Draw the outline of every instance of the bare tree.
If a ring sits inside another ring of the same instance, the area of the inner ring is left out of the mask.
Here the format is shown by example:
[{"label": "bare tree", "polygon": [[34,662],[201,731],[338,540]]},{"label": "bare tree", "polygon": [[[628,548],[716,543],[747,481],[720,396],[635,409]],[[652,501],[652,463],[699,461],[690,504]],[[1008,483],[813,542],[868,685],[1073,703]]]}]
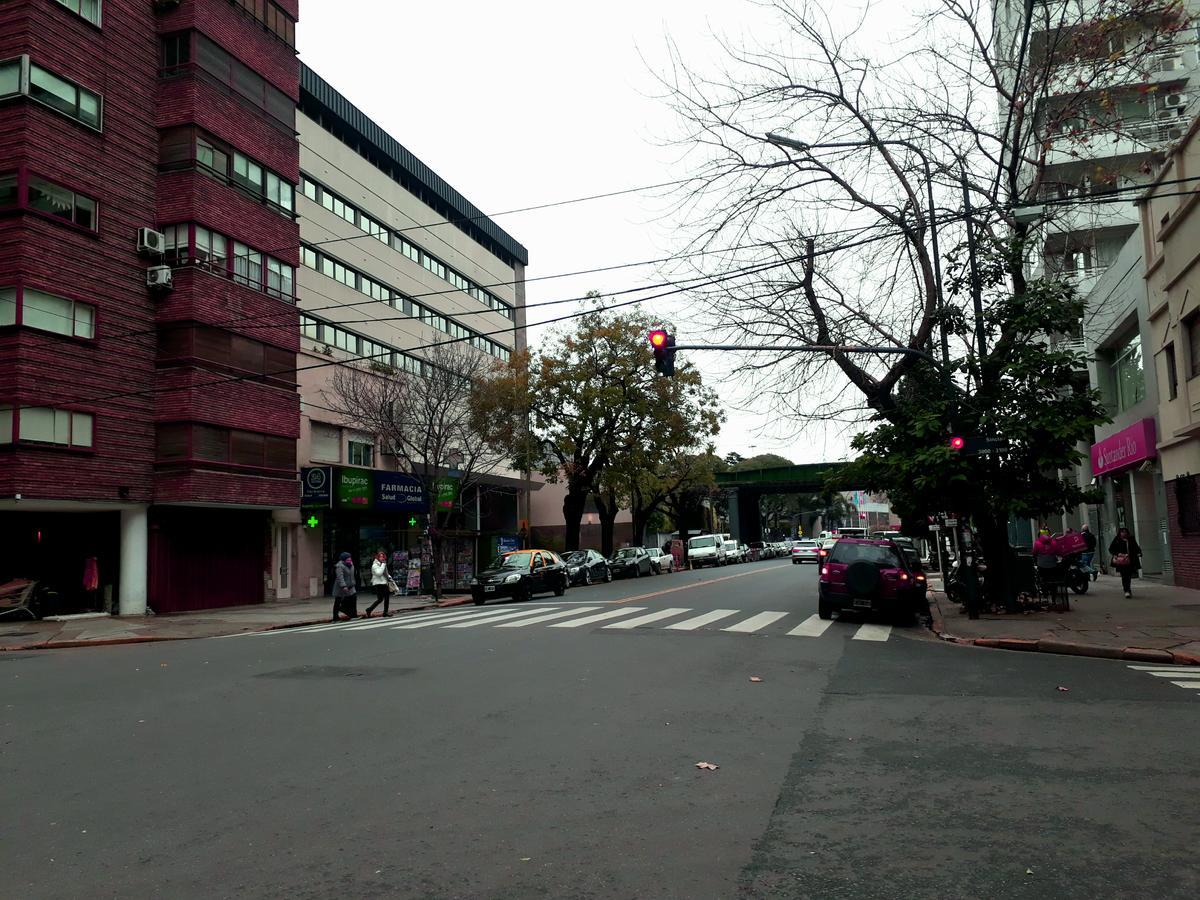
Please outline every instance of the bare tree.
[{"label": "bare tree", "polygon": [[[696,71],[679,51],[663,82],[682,123],[695,170],[675,209],[695,248],[750,247],[716,257],[689,256],[688,267],[777,263],[713,292],[698,308],[712,330],[725,340],[749,344],[786,342],[887,344],[934,350],[939,322],[969,319],[970,293],[939,298],[939,263],[930,226],[936,222],[944,248],[963,243],[963,182],[981,238],[994,246],[1029,239],[1031,224],[1014,215],[1014,209],[1051,193],[1112,190],[1138,171],[1088,169],[1076,185],[1048,185],[1045,172],[1063,159],[1086,159],[1090,143],[1118,136],[1148,150],[1162,137],[1162,122],[1149,115],[1160,104],[1147,77],[1189,21],[1179,0],[1100,0],[1035,3],[1030,0],[936,0],[929,12],[898,22],[894,5],[867,5],[858,19],[840,26],[814,1],[769,0],[765,5],[783,26],[771,43],[748,47],[723,44],[729,63],[716,75]],[[869,408],[887,416],[900,379],[918,363],[914,357],[834,357],[841,379],[829,378],[826,357],[750,356],[741,371],[793,418],[855,419]],[[1022,258],[1014,258],[1007,273],[1011,290],[1021,292],[1025,276]],[[805,148],[785,147],[767,138],[774,131],[801,141]],[[969,380],[995,376],[976,368]]]},{"label": "bare tree", "polygon": [[433,554],[435,596],[440,597],[444,539],[443,532],[462,522],[458,500],[444,506],[437,501],[442,487],[447,484],[458,498],[485,488],[483,477],[497,470],[505,461],[480,435],[472,421],[472,397],[482,379],[486,379],[491,368],[478,352],[458,344],[437,344],[425,350],[424,359],[401,370],[374,362],[337,366],[330,384],[335,402],[348,423],[375,437],[385,454],[394,455],[398,469],[420,480],[428,504],[430,541]]}]

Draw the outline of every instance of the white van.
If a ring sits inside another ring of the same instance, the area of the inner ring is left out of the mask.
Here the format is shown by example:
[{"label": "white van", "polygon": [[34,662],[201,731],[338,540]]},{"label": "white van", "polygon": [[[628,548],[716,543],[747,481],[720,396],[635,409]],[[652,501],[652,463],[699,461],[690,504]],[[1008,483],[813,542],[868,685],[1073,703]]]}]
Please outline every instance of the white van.
[{"label": "white van", "polygon": [[726,556],[722,535],[710,534],[689,538],[688,543],[688,560],[689,568],[696,568],[706,565],[722,566],[726,564]]}]

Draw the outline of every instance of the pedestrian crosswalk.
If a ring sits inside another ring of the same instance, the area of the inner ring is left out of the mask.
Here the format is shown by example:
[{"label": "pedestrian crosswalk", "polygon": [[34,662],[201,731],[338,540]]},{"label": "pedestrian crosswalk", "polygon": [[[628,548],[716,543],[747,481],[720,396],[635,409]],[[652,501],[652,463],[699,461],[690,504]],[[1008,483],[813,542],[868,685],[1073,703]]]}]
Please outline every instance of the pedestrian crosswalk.
[{"label": "pedestrian crosswalk", "polygon": [[744,635],[776,635],[788,637],[819,638],[827,634],[832,626],[841,625],[843,634],[849,624],[852,640],[876,642],[888,641],[892,633],[892,626],[873,623],[842,623],[788,611],[752,611],[733,609],[698,610],[680,607],[655,609],[643,606],[569,605],[507,605],[434,610],[392,617],[315,625],[238,635],[242,637],[274,637],[319,632],[353,635],[365,631],[414,631],[428,629],[456,630],[478,628],[519,629],[543,626],[549,629],[593,628],[599,631],[628,631],[638,629],[659,629],[669,632],[720,632]]},{"label": "pedestrian crosswalk", "polygon": [[1181,666],[1177,665],[1165,666],[1143,665],[1129,665],[1128,668],[1141,673],[1168,680],[1173,685],[1192,692],[1194,696],[1200,697],[1200,666]]}]

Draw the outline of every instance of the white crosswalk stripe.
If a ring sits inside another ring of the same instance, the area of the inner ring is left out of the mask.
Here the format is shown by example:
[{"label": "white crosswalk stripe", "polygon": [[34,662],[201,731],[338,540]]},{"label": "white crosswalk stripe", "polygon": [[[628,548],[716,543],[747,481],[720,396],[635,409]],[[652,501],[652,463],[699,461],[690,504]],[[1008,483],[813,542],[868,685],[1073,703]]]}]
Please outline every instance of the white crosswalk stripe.
[{"label": "white crosswalk stripe", "polygon": [[631,629],[663,619],[691,611],[689,608],[668,608],[634,618],[604,626],[607,629]]},{"label": "white crosswalk stripe", "polygon": [[509,628],[524,627],[586,612],[590,612],[600,608],[596,606],[582,607],[549,613],[545,615],[540,615],[518,621],[504,622],[496,627]]},{"label": "white crosswalk stripe", "polygon": [[887,641],[891,632],[891,626],[866,623],[861,626],[853,637],[854,640],[877,641]]},{"label": "white crosswalk stripe", "polygon": [[[592,627],[619,630],[648,629],[675,632],[717,631],[737,635],[767,635],[814,639],[831,636],[849,637],[856,641],[885,642],[891,638],[892,627],[888,625],[822,620],[817,615],[775,610],[759,611],[731,609],[714,609],[691,615],[696,610],[682,607],[655,609],[643,606],[622,606],[559,604],[552,603],[433,609],[409,613],[398,613],[393,617],[338,623],[329,623],[231,636],[273,636],[322,632],[356,634],[366,631],[403,631],[432,628],[449,630],[488,627],[513,629],[544,625],[549,628],[575,629]],[[1185,667],[1130,666],[1157,677],[1180,679],[1177,684],[1200,688],[1200,666],[1190,672]]]},{"label": "white crosswalk stripe", "polygon": [[564,628],[572,628],[587,625],[644,611],[645,607],[624,607],[617,609],[565,622],[556,622],[547,627]]},{"label": "white crosswalk stripe", "polygon": [[787,612],[779,612],[769,611],[760,613],[740,622],[722,629],[727,632],[746,633],[753,633],[786,616]]},{"label": "white crosswalk stripe", "polygon": [[812,615],[787,633],[790,636],[820,637],[833,623],[833,619],[821,619],[817,614]]},{"label": "white crosswalk stripe", "polygon": [[731,609],[718,609],[675,623],[665,626],[666,629],[688,631],[693,630],[739,613],[739,610]]},{"label": "white crosswalk stripe", "polygon": [[1200,667],[1139,665],[1127,665],[1129,669],[1158,678],[1168,679],[1172,685],[1188,690],[1195,691],[1200,697]]}]

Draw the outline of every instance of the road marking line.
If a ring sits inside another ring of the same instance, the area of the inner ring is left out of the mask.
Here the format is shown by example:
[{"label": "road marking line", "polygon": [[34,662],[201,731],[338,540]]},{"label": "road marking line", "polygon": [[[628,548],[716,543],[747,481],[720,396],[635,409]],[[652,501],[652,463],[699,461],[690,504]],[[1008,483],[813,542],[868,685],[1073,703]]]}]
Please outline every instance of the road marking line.
[{"label": "road marking line", "polygon": [[1200,675],[1200,667],[1174,666],[1159,666],[1137,665],[1130,665],[1128,668],[1139,671],[1152,673],[1161,672],[1167,672],[1186,675],[1190,677],[1192,674]]},{"label": "road marking line", "polygon": [[1173,681],[1172,684],[1186,688],[1200,689],[1200,681],[1189,681],[1185,682],[1177,681]]},{"label": "road marking line", "polygon": [[624,604],[636,602],[680,591],[689,590],[730,580],[780,570],[786,570],[785,566],[777,565],[707,580],[639,595],[621,600],[609,601],[614,604]]},{"label": "road marking line", "polygon": [[496,622],[536,615],[552,611],[557,608],[548,608],[529,608],[505,611],[501,607],[497,612],[501,614],[493,614],[485,616],[479,616],[468,620],[446,625],[446,629],[455,628],[463,628],[494,624]]},{"label": "road marking line", "polygon": [[831,619],[821,619],[818,615],[814,614],[807,619],[798,626],[787,633],[790,636],[799,636],[820,637],[833,623]]},{"label": "road marking line", "polygon": [[867,623],[860,626],[853,637],[856,640],[879,641],[887,641],[890,635],[892,626],[871,624]]},{"label": "road marking line", "polygon": [[576,615],[582,613],[602,608],[598,606],[591,606],[589,607],[581,607],[559,611],[513,622],[506,622],[495,626],[498,628],[512,628],[521,627]]},{"label": "road marking line", "polygon": [[690,612],[691,608],[668,608],[627,620],[603,626],[607,629],[632,629],[642,625],[680,614]]},{"label": "road marking line", "polygon": [[1182,677],[1192,679],[1200,679],[1200,672],[1191,673],[1184,671],[1145,671],[1144,674],[1148,674],[1156,677],[1171,678],[1177,678]]},{"label": "road marking line", "polygon": [[741,610],[719,609],[666,626],[666,629],[689,631],[738,613]]},{"label": "road marking line", "polygon": [[383,627],[394,626],[431,618],[435,618],[446,614],[447,610],[436,610],[438,611],[423,612],[413,615],[395,614],[390,618],[380,618],[346,623],[339,630],[349,632],[349,631],[366,630]]},{"label": "road marking line", "polygon": [[624,607],[566,622],[557,622],[547,627],[571,628],[579,627],[637,612],[642,612],[645,607]]},{"label": "road marking line", "polygon": [[726,632],[749,633],[755,632],[780,619],[789,614],[785,612],[768,611],[760,613],[740,622],[722,629]]},{"label": "road marking line", "polygon": [[508,611],[503,607],[492,610],[484,610],[474,609],[469,612],[451,613],[411,624],[392,625],[393,629],[413,629],[438,625],[444,622],[461,620],[483,616],[490,617]]}]

